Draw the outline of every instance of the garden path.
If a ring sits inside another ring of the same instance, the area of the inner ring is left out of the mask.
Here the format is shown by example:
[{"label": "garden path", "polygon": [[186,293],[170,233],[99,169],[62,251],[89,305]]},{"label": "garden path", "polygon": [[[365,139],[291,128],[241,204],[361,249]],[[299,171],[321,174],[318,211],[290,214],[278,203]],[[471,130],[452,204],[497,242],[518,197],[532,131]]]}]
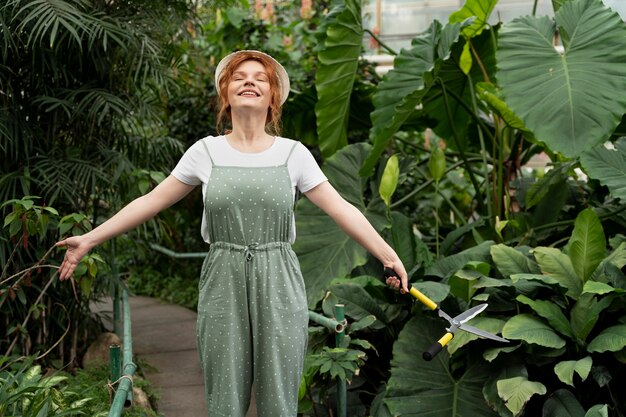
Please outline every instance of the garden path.
[{"label": "garden path", "polygon": [[[165,417],[207,417],[203,380],[196,345],[195,334],[196,312],[177,305],[165,303],[157,299],[139,296],[134,296],[129,299],[131,312],[132,326],[133,352],[136,359],[142,365],[142,370],[147,380],[151,382],[159,394],[158,413]],[[112,312],[112,302],[108,300],[93,307],[93,311]],[[250,410],[246,417],[257,416],[255,410]]]}]

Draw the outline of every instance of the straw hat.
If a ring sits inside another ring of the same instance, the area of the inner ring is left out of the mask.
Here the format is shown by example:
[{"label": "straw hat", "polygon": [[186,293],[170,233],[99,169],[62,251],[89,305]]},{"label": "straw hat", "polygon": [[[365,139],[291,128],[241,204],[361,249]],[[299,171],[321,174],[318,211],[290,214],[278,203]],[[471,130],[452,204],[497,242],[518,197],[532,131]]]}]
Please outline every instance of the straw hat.
[{"label": "straw hat", "polygon": [[230,54],[223,58],[217,65],[215,73],[215,82],[218,95],[220,94],[219,87],[219,83],[222,72],[230,62],[234,58],[238,55],[244,53],[249,53],[253,55],[259,55],[270,59],[274,63],[276,71],[278,75],[281,92],[281,106],[286,101],[290,91],[290,81],[287,72],[283,66],[271,56],[260,51],[252,50],[242,50]]}]

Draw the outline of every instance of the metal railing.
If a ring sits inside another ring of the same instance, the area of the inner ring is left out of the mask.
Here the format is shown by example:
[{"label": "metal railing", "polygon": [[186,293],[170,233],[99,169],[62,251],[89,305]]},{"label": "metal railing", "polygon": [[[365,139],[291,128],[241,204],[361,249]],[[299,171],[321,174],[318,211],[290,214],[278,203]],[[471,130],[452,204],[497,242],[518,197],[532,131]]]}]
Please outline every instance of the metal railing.
[{"label": "metal railing", "polygon": [[[132,346],[131,315],[127,290],[123,287],[118,287],[113,301],[114,305],[114,326],[117,334],[121,322],[123,326],[123,351],[122,358],[120,358],[120,345],[112,345],[109,350],[110,362],[110,377],[111,381],[110,385],[115,392],[109,412],[107,417],[120,417],[124,408],[132,405],[132,387],[133,377],[137,367],[133,361]],[[120,308],[122,311],[121,321],[120,319]]]},{"label": "metal railing", "polygon": [[[129,407],[132,403],[132,379],[137,368],[133,360],[132,348],[131,315],[127,289],[120,284],[113,299],[114,321],[114,330],[117,335],[123,332],[123,355],[120,359],[120,345],[111,345],[109,350],[110,358],[110,385],[115,391],[108,417],[121,417],[124,407]],[[338,347],[342,345],[346,329],[346,322],[344,310],[344,305],[338,303],[335,307],[335,318],[329,318],[313,311],[309,311],[309,319],[335,332],[335,345]],[[347,385],[345,379],[337,378],[337,417],[347,417]],[[205,257],[206,253],[199,252],[193,253],[178,253],[151,243],[152,248],[171,257],[178,258],[196,258]]]}]

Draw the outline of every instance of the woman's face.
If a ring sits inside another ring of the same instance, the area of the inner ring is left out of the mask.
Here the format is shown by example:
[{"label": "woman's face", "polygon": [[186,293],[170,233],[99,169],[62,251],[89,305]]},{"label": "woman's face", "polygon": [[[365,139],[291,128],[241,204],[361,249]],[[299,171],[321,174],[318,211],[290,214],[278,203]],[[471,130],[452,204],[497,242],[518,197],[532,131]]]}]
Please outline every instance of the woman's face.
[{"label": "woman's face", "polygon": [[271,91],[269,78],[267,73],[263,64],[254,60],[248,60],[240,64],[235,70],[228,85],[228,99],[232,109],[242,108],[257,109],[266,112],[270,105],[271,99]]}]

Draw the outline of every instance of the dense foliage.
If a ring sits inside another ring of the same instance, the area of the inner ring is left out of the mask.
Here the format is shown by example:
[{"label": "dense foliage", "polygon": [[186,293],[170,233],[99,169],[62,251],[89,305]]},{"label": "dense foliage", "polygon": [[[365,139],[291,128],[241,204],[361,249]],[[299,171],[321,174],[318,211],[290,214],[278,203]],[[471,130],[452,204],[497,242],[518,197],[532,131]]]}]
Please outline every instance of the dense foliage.
[{"label": "dense foliage", "polygon": [[[415,286],[452,313],[459,313],[475,303],[489,302],[487,313],[473,320],[475,326],[508,338],[511,345],[501,346],[461,333],[434,362],[421,362],[420,353],[443,334],[443,323],[407,300],[399,300],[381,287],[379,264],[304,200],[299,205],[297,250],[306,279],[310,305],[332,315],[331,306],[341,301],[352,320],[375,319],[370,326],[352,335],[372,343],[365,364],[352,379],[351,415],[373,415],[489,416],[548,415],[623,415],[626,411],[614,392],[624,381],[624,261],[624,168],[626,161],[620,123],[624,114],[626,24],[599,1],[574,0],[555,3],[555,18],[527,16],[493,26],[486,23],[496,2],[469,1],[444,24],[436,22],[395,57],[394,68],[372,88],[370,144],[347,145],[337,121],[361,110],[346,95],[337,95],[325,103],[321,91],[329,88],[357,90],[362,80],[341,57],[354,60],[352,34],[363,34],[358,1],[347,1],[328,15],[327,38],[318,46],[317,121],[318,145],[325,153],[324,171],[346,199],[358,206],[399,252]],[[539,152],[550,158],[549,170],[529,170],[524,167]]]},{"label": "dense foliage", "polygon": [[[625,382],[626,316],[624,312],[626,249],[626,143],[621,122],[626,111],[626,24],[599,0],[554,1],[555,18],[528,16],[493,25],[487,23],[497,0],[469,0],[445,22],[435,22],[394,57],[394,68],[381,79],[361,57],[364,33],[360,0],[324,2],[224,1],[196,9],[192,20],[186,2],[129,3],[48,1],[39,9],[31,2],[13,0],[0,7],[3,61],[0,67],[0,144],[7,157],[0,161],[0,199],[5,220],[0,250],[0,306],[4,328],[0,345],[28,354],[56,348],[61,364],[73,359],[90,322],[76,319],[87,314],[88,299],[107,292],[117,281],[105,278],[128,271],[135,288],[193,306],[199,262],[157,256],[149,244],[157,242],[179,252],[204,251],[198,232],[199,198],[197,194],[146,227],[89,256],[76,277],[77,291],[56,284],[52,270],[61,253],[51,252],[48,266],[37,263],[60,234],[83,232],[162,179],[187,145],[214,131],[215,96],[212,75],[218,59],[235,49],[263,49],[287,66],[294,86],[284,112],[284,135],[304,141],[319,159],[328,178],[344,197],[361,210],[399,253],[415,286],[453,315],[481,302],[489,303],[489,309],[471,324],[511,340],[505,346],[460,332],[433,362],[422,362],[421,352],[444,333],[444,323],[423,306],[384,287],[380,264],[304,198],[297,205],[298,239],[295,246],[305,275],[310,309],[332,317],[335,303],[345,304],[350,327],[342,346],[334,346],[333,335],[312,324],[306,370],[301,389],[301,414],[321,416],[334,414],[337,378],[349,381],[349,416],[431,415],[435,417],[560,415],[585,417],[626,415],[618,391]],[[538,154],[551,161],[544,169],[525,168]]]}]

